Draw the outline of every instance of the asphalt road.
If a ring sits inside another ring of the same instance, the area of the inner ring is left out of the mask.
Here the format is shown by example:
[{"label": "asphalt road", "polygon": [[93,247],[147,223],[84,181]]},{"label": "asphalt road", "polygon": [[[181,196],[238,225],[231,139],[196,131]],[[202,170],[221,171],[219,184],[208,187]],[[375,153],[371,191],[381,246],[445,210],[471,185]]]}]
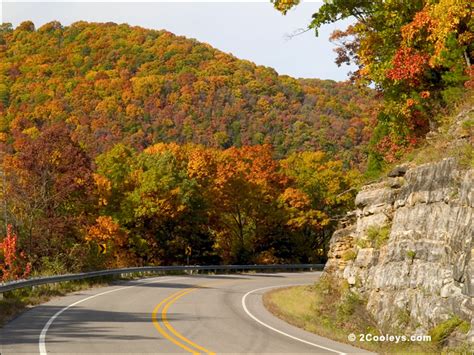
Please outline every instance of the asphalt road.
[{"label": "asphalt road", "polygon": [[56,299],[27,311],[0,330],[1,355],[32,353],[48,354],[91,353],[97,354],[148,353],[213,354],[229,353],[262,354],[308,354],[363,353],[364,351],[314,335],[292,326],[272,316],[262,305],[262,294],[273,287],[301,284],[312,284],[319,276],[318,272],[306,273],[285,273],[273,274],[170,276],[123,282],[108,287],[91,289]]}]

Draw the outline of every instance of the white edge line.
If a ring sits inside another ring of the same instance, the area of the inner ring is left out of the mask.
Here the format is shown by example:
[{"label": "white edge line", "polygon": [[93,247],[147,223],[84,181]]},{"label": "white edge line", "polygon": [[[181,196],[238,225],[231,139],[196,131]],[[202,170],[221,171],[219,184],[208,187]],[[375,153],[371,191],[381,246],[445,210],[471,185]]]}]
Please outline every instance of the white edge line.
[{"label": "white edge line", "polygon": [[46,335],[48,330],[56,318],[64,312],[70,308],[76,305],[86,301],[103,295],[122,290],[140,286],[145,284],[159,282],[171,281],[179,279],[183,279],[181,276],[176,278],[166,279],[155,279],[150,281],[144,282],[134,285],[126,286],[114,289],[97,294],[90,296],[75,302],[63,308],[54,314],[48,321],[44,326],[40,334],[39,339],[39,351],[40,355],[47,355],[46,344]]},{"label": "white edge line", "polygon": [[307,341],[294,336],[277,329],[265,323],[252,314],[248,309],[246,305],[246,299],[250,294],[266,289],[283,287],[292,286],[299,286],[294,284],[288,285],[281,285],[271,286],[255,289],[248,292],[242,297],[242,306],[247,315],[260,324],[278,333],[293,339],[312,346],[320,348],[342,355],[347,355],[345,353],[332,349]]}]

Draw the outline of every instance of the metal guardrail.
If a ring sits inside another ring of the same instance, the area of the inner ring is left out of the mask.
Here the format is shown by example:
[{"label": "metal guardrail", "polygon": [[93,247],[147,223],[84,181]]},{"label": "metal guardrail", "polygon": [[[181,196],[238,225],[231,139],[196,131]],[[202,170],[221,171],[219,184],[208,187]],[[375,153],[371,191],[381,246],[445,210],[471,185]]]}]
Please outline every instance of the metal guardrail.
[{"label": "metal guardrail", "polygon": [[155,266],[127,268],[113,269],[89,272],[54,276],[41,277],[15,281],[4,283],[0,283],[0,294],[9,291],[21,288],[68,281],[72,281],[103,276],[122,275],[142,273],[160,273],[186,271],[241,271],[248,270],[252,271],[269,270],[275,271],[284,270],[323,270],[324,264],[274,264],[270,265],[208,265],[202,266],[198,265],[186,266]]}]

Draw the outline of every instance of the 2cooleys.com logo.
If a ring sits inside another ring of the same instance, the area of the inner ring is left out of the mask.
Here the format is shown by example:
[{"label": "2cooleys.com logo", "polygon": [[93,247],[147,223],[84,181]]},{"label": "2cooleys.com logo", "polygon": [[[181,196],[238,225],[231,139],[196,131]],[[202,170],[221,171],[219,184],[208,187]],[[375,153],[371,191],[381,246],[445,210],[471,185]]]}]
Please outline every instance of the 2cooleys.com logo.
[{"label": "2cooleys.com logo", "polygon": [[413,335],[409,336],[405,335],[388,335],[390,334],[382,335],[374,335],[369,333],[365,334],[362,333],[357,335],[352,333],[347,336],[349,341],[353,342],[357,340],[361,342],[393,342],[397,343],[402,342],[431,342],[431,336],[427,335]]}]

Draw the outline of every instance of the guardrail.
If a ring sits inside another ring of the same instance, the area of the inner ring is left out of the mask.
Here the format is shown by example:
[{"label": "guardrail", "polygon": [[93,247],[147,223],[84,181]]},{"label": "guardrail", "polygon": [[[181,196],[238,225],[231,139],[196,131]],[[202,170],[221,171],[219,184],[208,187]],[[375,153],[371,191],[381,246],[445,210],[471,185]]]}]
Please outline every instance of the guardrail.
[{"label": "guardrail", "polygon": [[15,281],[4,283],[0,283],[0,294],[6,292],[21,288],[68,281],[72,281],[96,277],[118,275],[124,276],[129,274],[152,273],[160,273],[186,271],[236,271],[260,271],[265,270],[269,271],[290,270],[323,270],[325,264],[273,264],[271,265],[208,265],[202,266],[198,265],[186,266],[154,266],[127,268],[113,269],[89,272],[54,276],[41,277]]}]

